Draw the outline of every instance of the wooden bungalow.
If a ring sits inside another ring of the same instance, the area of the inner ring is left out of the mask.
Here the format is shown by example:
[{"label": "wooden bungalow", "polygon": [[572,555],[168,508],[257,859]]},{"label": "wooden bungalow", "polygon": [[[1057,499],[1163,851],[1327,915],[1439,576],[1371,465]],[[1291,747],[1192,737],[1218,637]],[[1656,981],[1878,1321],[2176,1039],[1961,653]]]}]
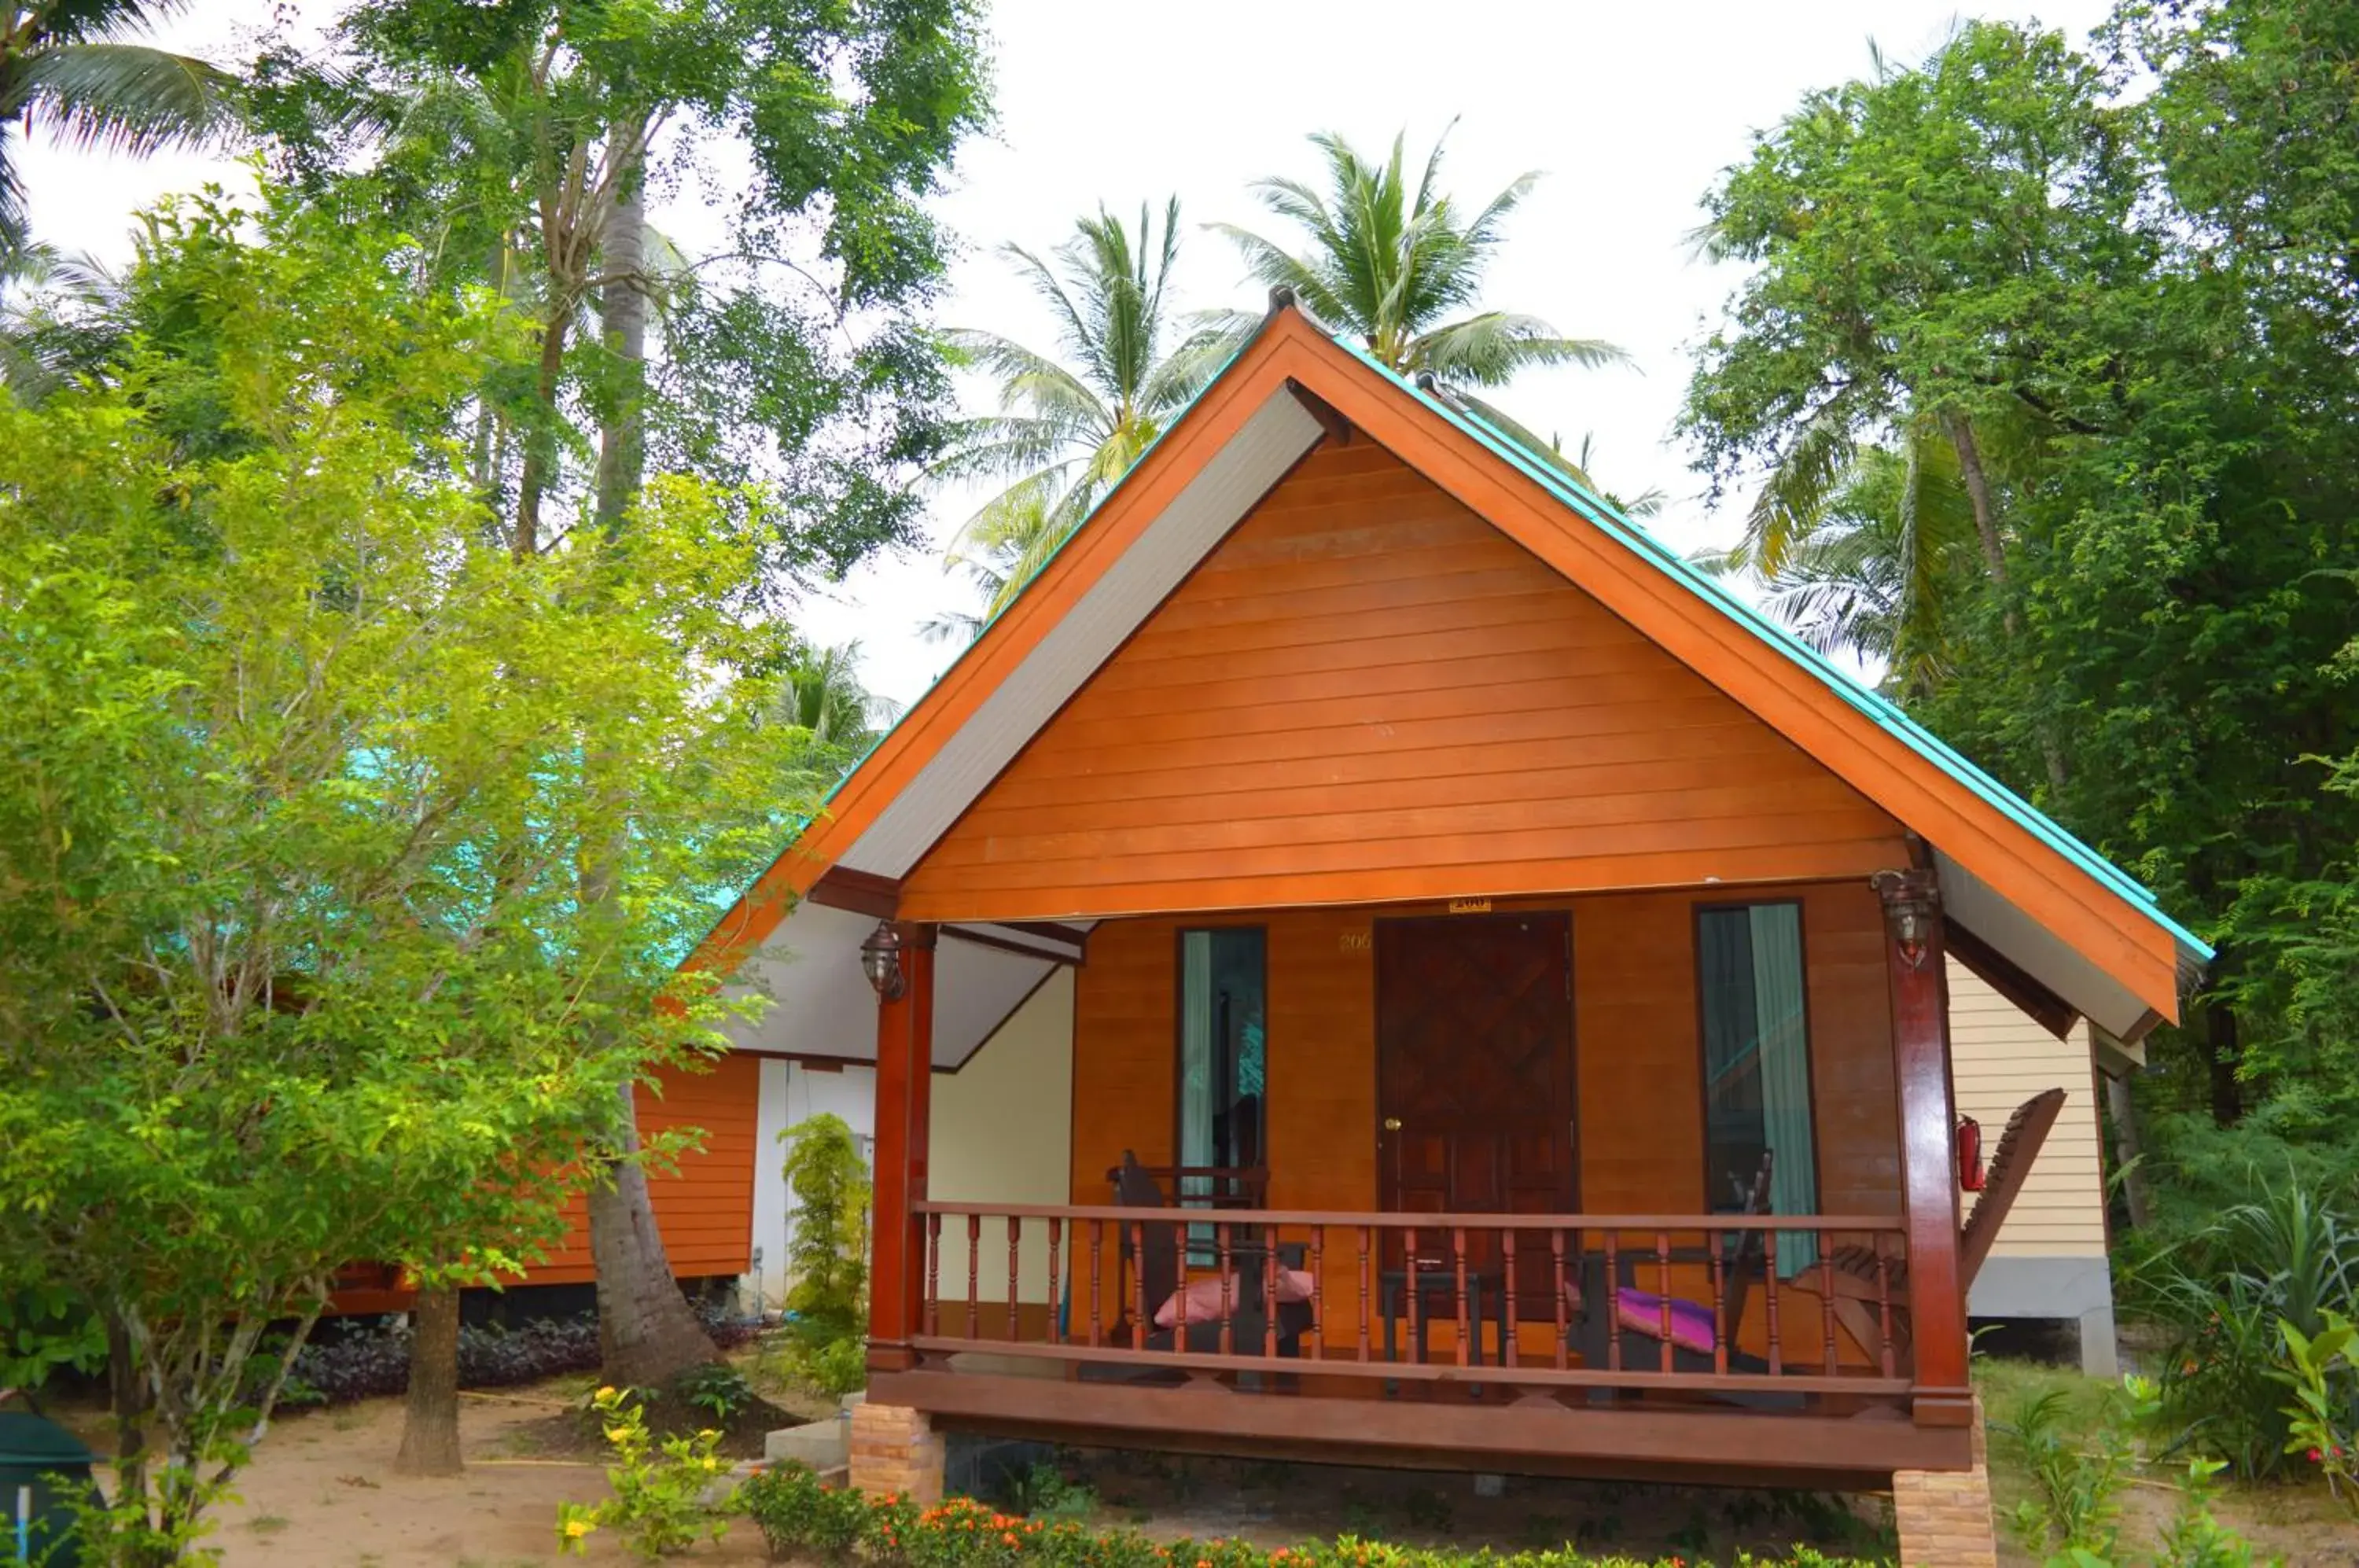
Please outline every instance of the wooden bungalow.
[{"label": "wooden bungalow", "polygon": [[[869,1487],[939,1486],[941,1432],[964,1429],[1088,1443],[1462,1468],[1895,1487],[1909,1561],[1938,1562],[1980,1465],[1964,1328],[1966,1277],[1988,1246],[1962,1234],[1945,975],[1951,956],[2033,1017],[2134,1042],[2165,1018],[2207,952],[2118,871],[1476,413],[1342,344],[1280,297],[1261,330],[1036,579],[838,790],[823,816],[719,925],[700,953],[780,999],[749,1046],[792,1056],[855,1032],[875,1041],[875,1220],[868,1400],[855,1422],[854,1478]],[[1045,984],[1071,973],[1070,1048],[1038,1095],[1071,1108],[1070,1162],[1054,1202],[958,1199],[929,1186],[932,1085]]]}]

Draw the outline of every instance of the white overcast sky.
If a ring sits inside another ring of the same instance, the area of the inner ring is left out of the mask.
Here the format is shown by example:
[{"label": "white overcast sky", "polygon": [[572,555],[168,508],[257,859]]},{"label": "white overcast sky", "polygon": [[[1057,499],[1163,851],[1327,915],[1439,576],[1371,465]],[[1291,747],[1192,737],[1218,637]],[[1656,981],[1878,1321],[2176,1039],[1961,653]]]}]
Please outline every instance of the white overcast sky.
[{"label": "white overcast sky", "polygon": [[[1547,176],[1511,225],[1484,303],[1538,314],[1569,334],[1607,338],[1632,352],[1635,368],[1530,373],[1496,399],[1537,431],[1593,440],[1600,480],[1626,495],[1659,485],[1673,500],[1653,528],[1680,550],[1734,537],[1740,506],[1705,510],[1699,479],[1670,435],[1689,355],[1740,275],[1690,259],[1685,242],[1708,184],[1806,92],[1865,71],[1871,38],[1897,60],[1919,59],[1954,24],[1959,6],[1916,0],[1670,0],[1636,5],[1576,0],[1331,0],[1285,5],[1245,0],[1144,7],[1093,0],[990,0],[998,123],[964,152],[942,213],[962,240],[941,318],[1054,348],[1047,316],[993,249],[1005,239],[1045,250],[1101,200],[1125,214],[1176,191],[1190,226],[1217,218],[1283,234],[1250,199],[1248,182],[1266,173],[1317,176],[1308,132],[1332,128],[1374,152],[1405,126],[1415,157],[1454,115],[1446,182],[1466,201],[1483,200],[1527,168]],[[919,640],[914,628],[938,609],[971,607],[966,583],[943,574],[937,550],[875,562],[801,609],[803,629],[823,643],[860,639],[870,689],[905,703],[921,692],[956,650]],[[26,156],[36,233],[60,245],[119,257],[128,250],[128,214],[162,193],[227,177],[220,164],[184,156],[141,162],[60,150],[38,138]],[[1218,236],[1190,231],[1182,250],[1182,306],[1256,305],[1261,294]],[[174,46],[234,60],[241,36],[268,20],[270,0],[206,0],[163,35]],[[1996,2],[1966,14],[2045,21],[2081,39],[2108,9],[2104,0],[2054,0],[2038,9]],[[658,211],[655,220],[693,252],[703,213]],[[930,520],[937,545],[967,513],[967,497],[944,497]],[[304,12],[332,16],[333,4],[306,0]]]}]

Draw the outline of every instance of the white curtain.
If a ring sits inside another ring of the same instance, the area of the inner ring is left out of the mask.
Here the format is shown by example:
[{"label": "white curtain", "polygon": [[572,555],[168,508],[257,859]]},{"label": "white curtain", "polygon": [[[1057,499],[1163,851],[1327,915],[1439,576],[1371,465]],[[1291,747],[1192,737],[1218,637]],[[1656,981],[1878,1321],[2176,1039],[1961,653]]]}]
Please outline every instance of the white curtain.
[{"label": "white curtain", "polygon": [[[1771,1174],[1771,1212],[1809,1215],[1817,1210],[1799,911],[1793,904],[1754,905],[1749,913],[1766,1143],[1775,1153]],[[1788,1277],[1817,1261],[1816,1238],[1811,1233],[1797,1232],[1778,1235],[1779,1272]]]},{"label": "white curtain", "polygon": [[[1176,1164],[1205,1167],[1212,1165],[1216,1086],[1213,1076],[1213,931],[1190,930],[1181,935],[1180,1035],[1180,1145]],[[1207,1180],[1196,1177],[1177,1182],[1176,1198],[1205,1196],[1211,1191]],[[1190,1251],[1211,1245],[1212,1231],[1208,1225],[1189,1226]]]}]

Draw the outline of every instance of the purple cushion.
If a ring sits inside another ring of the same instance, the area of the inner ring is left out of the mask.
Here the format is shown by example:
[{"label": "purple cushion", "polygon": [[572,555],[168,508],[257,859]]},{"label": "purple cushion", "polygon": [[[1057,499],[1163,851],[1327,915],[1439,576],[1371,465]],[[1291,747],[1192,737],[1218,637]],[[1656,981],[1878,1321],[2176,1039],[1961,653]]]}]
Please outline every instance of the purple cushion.
[{"label": "purple cushion", "polygon": [[[1671,1342],[1675,1346],[1703,1355],[1712,1355],[1716,1347],[1712,1311],[1700,1303],[1678,1298],[1670,1299]],[[1618,1321],[1623,1328],[1658,1339],[1662,1336],[1662,1297],[1652,1292],[1625,1288],[1618,1292]]]}]

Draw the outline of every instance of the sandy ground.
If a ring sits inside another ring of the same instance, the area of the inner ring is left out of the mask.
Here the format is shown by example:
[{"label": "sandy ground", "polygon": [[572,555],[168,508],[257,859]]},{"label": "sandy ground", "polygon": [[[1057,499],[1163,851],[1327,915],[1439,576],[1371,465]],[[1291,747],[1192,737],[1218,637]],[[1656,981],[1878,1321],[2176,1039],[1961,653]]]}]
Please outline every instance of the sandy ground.
[{"label": "sandy ground", "polygon": [[[607,1492],[602,1468],[594,1461],[532,1456],[531,1428],[564,1409],[560,1401],[522,1396],[462,1396],[461,1419],[467,1473],[451,1479],[416,1479],[392,1473],[403,1416],[399,1400],[383,1399],[290,1418],[276,1424],[238,1484],[243,1501],[225,1509],[212,1541],[229,1568],[509,1568],[560,1562],[554,1525],[560,1501],[595,1502]],[[722,1544],[699,1546],[693,1559],[707,1563],[758,1563],[764,1560],[758,1534],[738,1520]],[[592,1536],[587,1562],[614,1563],[632,1561],[610,1534]]]},{"label": "sandy ground", "polygon": [[[469,1467],[459,1478],[422,1481],[393,1474],[403,1414],[397,1399],[286,1417],[265,1439],[210,1541],[231,1568],[511,1568],[561,1562],[554,1525],[560,1501],[595,1502],[606,1495],[602,1465],[592,1458],[547,1451],[551,1427],[578,1390],[564,1387],[462,1396],[462,1433]],[[1767,1547],[1805,1533],[1792,1519],[1742,1518],[1751,1507],[1723,1493],[1514,1480],[1499,1500],[1476,1499],[1468,1478],[1109,1455],[1077,1466],[1097,1491],[1096,1523],[1136,1525],[1153,1535],[1239,1536],[1271,1545],[1348,1531],[1402,1541],[1533,1547],[1574,1539],[1590,1551],[1683,1550],[1696,1556],[1691,1530],[1706,1526],[1723,1551],[1734,1536]],[[2315,1487],[2231,1490],[2221,1513],[2261,1551],[2301,1568],[2359,1568],[2359,1530]],[[2125,1536],[2142,1557],[2177,1497],[2165,1485],[2138,1484],[2125,1497]],[[764,1562],[758,1532],[735,1520],[723,1542],[699,1544],[688,1562],[747,1567]],[[634,1561],[609,1531],[592,1537],[586,1562],[614,1566]],[[96,1412],[58,1412],[90,1440],[105,1446]],[[2000,1520],[2002,1563],[2029,1564]]]}]

